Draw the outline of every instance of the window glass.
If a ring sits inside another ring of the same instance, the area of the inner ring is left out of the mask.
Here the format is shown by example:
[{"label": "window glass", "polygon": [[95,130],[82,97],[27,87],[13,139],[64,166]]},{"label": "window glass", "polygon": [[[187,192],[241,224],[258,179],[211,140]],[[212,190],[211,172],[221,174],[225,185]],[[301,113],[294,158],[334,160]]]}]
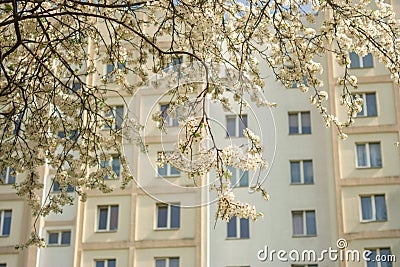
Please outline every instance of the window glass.
[{"label": "window glass", "polygon": [[70,244],[71,236],[71,232],[69,231],[65,231],[67,232],[62,232],[61,239],[61,244]]},{"label": "window glass", "polygon": [[363,62],[363,68],[369,68],[373,67],[373,58],[371,53],[368,53],[367,55],[362,58]]},{"label": "window glass", "polygon": [[171,223],[170,227],[173,228],[179,228],[180,226],[180,206],[171,205],[170,207],[171,209]]},{"label": "window glass", "polygon": [[169,267],[179,267],[179,258],[170,258],[169,261]]},{"label": "window glass", "polygon": [[116,206],[111,206],[110,211],[111,212],[110,219],[110,230],[116,230],[118,227],[118,211],[119,207],[115,205]]},{"label": "window glass", "polygon": [[380,143],[369,143],[370,156],[371,166],[372,167],[382,167],[382,160],[381,156]]},{"label": "window glass", "polygon": [[237,219],[236,217],[232,217],[228,223],[227,224],[227,237],[236,237],[237,235],[236,236],[237,230]]},{"label": "window glass", "polygon": [[239,124],[239,130],[238,135],[239,137],[243,137],[244,135],[243,131],[247,128],[248,121],[247,120],[247,115],[243,115],[242,113],[242,117],[238,116]]},{"label": "window glass", "polygon": [[364,96],[366,96],[366,99],[363,101],[366,101],[367,111],[367,116],[377,116],[377,109],[376,98],[376,94],[374,93],[368,93]]},{"label": "window glass", "polygon": [[307,235],[316,235],[316,223],[315,212],[313,211],[306,211],[306,225]]},{"label": "window glass", "polygon": [[98,229],[101,230],[106,230],[107,228],[108,212],[108,208],[106,207],[104,207],[99,209],[99,224]]},{"label": "window glass", "polygon": [[360,68],[360,59],[358,55],[354,52],[350,52],[349,55],[351,61],[350,68]]},{"label": "window glass", "polygon": [[248,171],[244,171],[240,169],[240,180],[239,185],[242,187],[248,186],[249,182],[248,183],[248,178],[249,174]]},{"label": "window glass", "polygon": [[292,212],[293,228],[293,235],[303,235],[304,233],[303,228],[304,230],[303,221],[303,212],[294,211],[296,212]]},{"label": "window glass", "polygon": [[227,116],[226,118],[227,122],[227,136],[233,137],[236,136],[236,118],[231,116]]},{"label": "window glass", "polygon": [[301,112],[301,116],[302,130],[302,134],[310,134],[311,132],[311,126],[310,113],[308,112]]},{"label": "window glass", "polygon": [[313,182],[313,165],[311,160],[305,160],[303,161],[304,179],[304,183],[307,184],[312,184]]},{"label": "window glass", "polygon": [[118,178],[120,175],[121,167],[120,158],[118,157],[113,157],[112,164],[112,169],[113,171],[116,175]]},{"label": "window glass", "polygon": [[157,259],[156,262],[156,266],[154,267],[166,267],[166,259]]},{"label": "window glass", "polygon": [[10,235],[11,222],[12,212],[11,210],[5,210],[4,213],[3,229],[2,234],[3,236],[7,236]]},{"label": "window glass", "polygon": [[108,261],[108,266],[106,267],[116,267],[116,260],[115,259],[111,259],[109,260]]},{"label": "window glass", "polygon": [[249,238],[249,219],[245,218],[240,218],[240,238]]},{"label": "window glass", "polygon": [[48,244],[58,244],[58,239],[59,233],[57,232],[53,233],[49,233],[48,242]]},{"label": "window glass", "polygon": [[298,114],[297,113],[295,114],[289,114],[289,134],[298,134],[299,132],[298,118]]},{"label": "window glass", "polygon": [[387,213],[386,209],[385,196],[383,195],[375,195],[375,202],[376,216],[376,220],[381,221],[383,221],[387,219]]},{"label": "window glass", "polygon": [[168,206],[164,205],[160,205],[159,204],[157,213],[158,211],[157,227],[162,228],[167,227],[168,210]]},{"label": "window glass", "polygon": [[293,161],[295,162],[290,162],[291,181],[291,183],[301,183],[300,166],[300,162],[298,161]]},{"label": "window glass", "polygon": [[357,166],[360,167],[368,166],[366,154],[366,145],[364,144],[358,144],[356,145],[357,155]]},{"label": "window glass", "polygon": [[361,198],[362,216],[362,220],[372,220],[373,218],[372,212],[372,208],[371,197],[364,196],[362,197]]}]

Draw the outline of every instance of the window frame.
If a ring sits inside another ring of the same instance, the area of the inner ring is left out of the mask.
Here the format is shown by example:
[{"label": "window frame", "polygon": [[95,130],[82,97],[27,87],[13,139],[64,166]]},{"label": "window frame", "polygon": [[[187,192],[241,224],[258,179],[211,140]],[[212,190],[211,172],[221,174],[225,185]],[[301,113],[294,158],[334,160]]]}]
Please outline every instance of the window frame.
[{"label": "window frame", "polygon": [[[0,180],[2,180],[2,182],[0,182],[0,185],[12,185],[16,183],[17,172],[15,175],[11,175],[12,172],[16,172],[16,168],[13,168],[8,166],[4,168],[0,174]],[[11,184],[10,181],[10,177],[13,177],[13,181]]]},{"label": "window frame", "polygon": [[[311,135],[312,133],[312,127],[311,112],[309,111],[300,111],[294,112],[290,111],[289,113],[288,111],[288,121],[289,131],[289,135],[293,136],[300,135]],[[308,114],[308,119],[310,123],[310,131],[308,132],[303,133],[303,119],[302,117],[304,113],[304,115]],[[291,121],[290,116],[292,115],[296,115],[297,121],[297,132],[291,132],[291,128],[294,128],[294,126],[291,126]]]},{"label": "window frame", "polygon": [[[53,185],[52,186],[52,193],[58,193],[64,191],[60,189],[60,185],[58,181],[54,181]],[[64,192],[68,193],[72,193],[75,192],[75,187],[71,186],[73,185],[68,184],[67,186],[67,190]],[[63,188],[65,188],[64,186]],[[57,185],[59,186],[56,186]]]},{"label": "window frame", "polygon": [[[228,166],[227,169],[228,170],[232,173],[232,177],[230,178],[231,186],[237,188],[249,187],[249,172],[247,169],[246,171],[242,169],[238,168],[235,168],[231,166]],[[244,179],[243,178],[243,177],[248,177]],[[238,178],[239,176],[239,180]]]},{"label": "window frame", "polygon": [[104,267],[108,267],[109,265],[109,261],[114,261],[115,265],[113,266],[118,266],[116,265],[117,263],[117,259],[115,258],[110,258],[108,259],[96,259],[94,260],[95,264],[95,266],[97,266],[97,262],[102,262],[104,263]]},{"label": "window frame", "polygon": [[[358,61],[357,64],[354,64],[357,66],[351,66],[356,62],[352,61],[350,64],[349,69],[367,69],[374,68],[374,59],[371,53],[369,53],[366,55],[362,57],[360,56],[355,52],[349,52],[349,57],[351,60],[351,55],[352,55],[356,56]],[[372,66],[364,66],[364,58],[366,58],[367,57],[371,57]]]},{"label": "window frame", "polygon": [[[3,209],[1,210],[0,211],[0,237],[8,237],[11,235],[12,219],[12,209]],[[8,214],[8,212],[10,213],[10,217],[9,226],[6,231],[8,232],[8,234],[4,234],[5,230],[5,217],[6,211]]]},{"label": "window frame", "polygon": [[[155,219],[156,217],[155,224],[155,230],[177,230],[181,228],[181,213],[180,204],[181,203],[178,202],[174,203],[156,203],[155,214]],[[164,227],[162,226],[158,226],[160,225],[159,220],[160,220],[159,213],[159,208],[162,207],[167,207],[166,226]],[[176,226],[172,227],[172,206],[178,208],[179,215],[178,226]]]},{"label": "window frame", "polygon": [[[290,181],[290,185],[311,185],[315,184],[314,166],[313,161],[312,159],[302,159],[300,160],[289,160]],[[310,183],[305,183],[305,173],[304,162],[311,162],[312,180]],[[300,182],[293,182],[292,171],[292,164],[294,164],[295,163],[299,163],[300,173]]]},{"label": "window frame", "polygon": [[[71,246],[72,232],[70,229],[66,229],[62,230],[48,230],[47,233],[47,239],[46,246],[49,247],[64,247]],[[62,243],[62,237],[63,233],[68,233],[70,234],[69,239],[69,243]],[[50,234],[57,234],[57,243],[50,243]]]},{"label": "window frame", "polygon": [[[391,248],[392,247],[376,247],[372,248],[364,248],[364,251],[375,251],[375,256],[379,256],[378,255],[381,257],[382,256],[381,251],[382,250],[387,249],[389,250],[389,254],[387,255],[393,255]],[[382,267],[382,262],[387,263],[391,263],[389,264],[393,267],[393,262],[396,262],[394,261],[370,261],[376,263],[376,266],[378,267]],[[369,264],[367,263],[371,262],[366,260],[366,267],[369,267]],[[376,259],[377,258],[373,259],[376,260]]]},{"label": "window frame", "polygon": [[[383,222],[387,222],[388,220],[388,212],[387,203],[386,194],[361,194],[360,196],[359,194],[360,219],[360,223]],[[377,210],[375,198],[378,196],[383,196],[385,207],[385,213],[386,217],[387,218],[378,220],[376,214],[377,216]],[[366,198],[369,197],[370,199],[372,214],[372,218],[370,219],[364,219],[363,216],[363,209],[362,198]]]},{"label": "window frame", "polygon": [[174,116],[170,116],[167,114],[167,110],[170,108],[171,104],[172,103],[160,103],[159,106],[161,113],[160,117],[161,116],[163,118],[164,122],[164,126],[169,127],[178,127],[179,125],[178,116],[179,118],[179,112],[177,108],[176,107],[174,111]]},{"label": "window frame", "polygon": [[[117,105],[109,105],[109,111],[107,114],[105,111],[103,115],[105,119],[107,119],[111,116],[114,120],[112,124],[110,125],[108,125],[106,121],[104,121],[103,128],[103,130],[115,130],[122,129],[122,126],[124,122],[125,114],[125,106],[120,104],[115,104]],[[117,111],[118,108],[122,108],[122,114],[119,114]],[[119,125],[117,118],[117,116],[120,117],[121,121],[121,122]]]},{"label": "window frame", "polygon": [[[357,113],[357,117],[355,118],[369,118],[378,117],[378,110],[377,93],[375,92],[362,92],[355,94],[361,97],[363,99],[362,110],[361,112]],[[374,95],[375,101],[375,106],[376,114],[374,115],[369,115],[368,112],[368,107],[369,105],[367,103],[367,95]],[[359,114],[362,112],[364,114]]]},{"label": "window frame", "polygon": [[[383,167],[383,157],[381,142],[379,141],[373,141],[369,142],[355,142],[356,165],[356,168],[359,169],[378,169]],[[379,151],[380,161],[380,165],[376,166],[372,166],[371,161],[371,154],[370,145],[372,144],[379,144]],[[365,150],[366,154],[365,154],[367,165],[365,166],[360,166],[359,163],[359,158],[358,151],[357,147],[360,145],[365,145]]]},{"label": "window frame", "polygon": [[[292,225],[292,236],[293,238],[304,237],[315,237],[318,235],[317,218],[316,212],[315,208],[314,210],[308,209],[310,210],[293,210],[291,211]],[[314,230],[315,234],[308,234],[307,228],[307,212],[313,212],[314,216],[314,224],[315,228]],[[301,213],[302,215],[302,234],[297,234],[295,233],[294,214],[297,213]]]},{"label": "window frame", "polygon": [[[227,229],[226,239],[228,240],[243,239],[250,239],[250,222],[249,218],[238,218],[237,216],[233,216],[230,220],[226,225],[227,225],[226,229]],[[235,224],[235,236],[229,236],[229,225],[231,224]],[[242,227],[246,227],[246,231],[244,232],[248,234],[248,236],[245,236],[245,234],[241,232],[243,231]],[[245,224],[243,223],[246,222]]]},{"label": "window frame", "polygon": [[[245,136],[243,132],[246,128],[248,128],[249,121],[248,114],[229,114],[225,116],[226,136],[226,138],[244,138]],[[234,133],[232,136],[229,132],[228,127],[228,119],[234,119],[234,124],[235,122],[234,129]],[[243,127],[242,131],[240,131],[241,127],[241,125],[243,125],[242,128]]]},{"label": "window frame", "polygon": [[[97,208],[97,219],[96,232],[116,232],[118,231],[119,223],[119,205],[117,204],[111,204],[107,205],[98,205]],[[101,214],[100,210],[106,208],[107,208],[107,212],[106,225],[105,229],[100,229],[100,224]],[[111,215],[111,208],[113,207],[117,207],[117,213],[116,224],[116,228],[110,229],[111,225],[112,216]]]},{"label": "window frame", "polygon": [[180,257],[155,257],[154,260],[154,266],[157,266],[157,261],[165,261],[165,265],[163,266],[167,267],[170,267],[171,262],[170,264],[171,259],[174,260],[178,259],[178,266],[180,266]]},{"label": "window frame", "polygon": [[[181,174],[180,170],[168,163],[164,163],[163,166],[164,167],[157,166],[156,173],[156,177],[168,178],[175,177],[180,177],[181,175]],[[160,160],[163,154],[168,153],[170,152],[168,151],[158,151],[157,154],[157,160]],[[160,174],[160,169],[166,169],[166,174],[164,175]],[[178,172],[176,173],[172,173],[173,168],[174,169]]]},{"label": "window frame", "polygon": [[[110,167],[112,172],[116,174],[115,175],[116,179],[114,179],[110,178],[107,174],[103,176],[104,180],[114,180],[119,179],[121,178],[122,166],[121,161],[121,157],[120,157],[116,155],[112,155],[106,160],[101,160],[100,164],[100,168],[103,169]],[[119,165],[119,174],[115,172],[114,168],[112,167],[114,166],[113,163],[116,159],[118,159]]]}]

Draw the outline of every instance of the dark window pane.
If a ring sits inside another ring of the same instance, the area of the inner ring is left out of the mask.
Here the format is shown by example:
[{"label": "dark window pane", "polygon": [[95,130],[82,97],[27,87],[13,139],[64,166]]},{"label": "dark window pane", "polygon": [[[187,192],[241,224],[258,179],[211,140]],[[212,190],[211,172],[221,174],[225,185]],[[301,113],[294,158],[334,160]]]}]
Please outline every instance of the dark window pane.
[{"label": "dark window pane", "polygon": [[120,129],[122,127],[124,115],[124,107],[122,106],[116,106],[115,109],[115,115],[114,113],[115,123],[116,129]]},{"label": "dark window pane", "polygon": [[304,179],[304,183],[307,184],[312,184],[313,182],[313,164],[311,160],[306,160],[304,161],[303,162]]},{"label": "dark window pane", "polygon": [[367,196],[369,197],[361,197],[361,202],[362,216],[362,220],[372,220],[372,208],[371,197]]},{"label": "dark window pane", "polygon": [[243,134],[244,129],[246,129],[248,124],[247,115],[243,115],[241,116],[242,117],[238,116],[239,122],[239,131],[238,135],[239,137],[243,137],[244,136],[244,132]]},{"label": "dark window pane", "polygon": [[376,216],[376,220],[380,221],[384,221],[387,220],[387,213],[385,200],[385,196],[383,195],[375,195],[375,202]]},{"label": "dark window pane", "polygon": [[12,212],[11,210],[6,210],[4,211],[4,215],[3,228],[2,235],[6,236],[10,235],[11,222]]},{"label": "dark window pane", "polygon": [[[364,107],[364,106],[363,104],[362,109],[361,111],[357,113],[357,116],[366,116],[367,113]],[[360,94],[359,97],[365,101],[363,94]],[[355,97],[354,98],[355,100]]]},{"label": "dark window pane", "polygon": [[105,267],[105,261],[96,261],[96,267]]},{"label": "dark window pane", "polygon": [[308,112],[302,112],[301,115],[302,130],[302,134],[310,134],[311,132],[311,126],[310,113]]},{"label": "dark window pane", "polygon": [[242,187],[248,186],[249,182],[248,181],[248,175],[249,177],[248,171],[245,171],[241,170],[239,171],[240,175],[239,179],[240,179],[239,185]]},{"label": "dark window pane", "polygon": [[350,67],[351,68],[360,68],[360,59],[358,55],[354,52],[350,52],[349,54],[351,62]]},{"label": "dark window pane", "polygon": [[357,166],[360,167],[364,167],[368,166],[366,154],[366,144],[358,144],[356,145],[357,155]]},{"label": "dark window pane", "polygon": [[120,176],[120,172],[121,168],[120,159],[119,157],[113,157],[112,162],[112,169],[113,171],[116,175],[118,177]]},{"label": "dark window pane", "polygon": [[381,152],[380,143],[370,143],[369,145],[370,155],[370,159],[371,167],[382,167],[382,161]]},{"label": "dark window pane", "polygon": [[106,67],[106,73],[107,75],[114,70],[114,65],[112,64],[107,64]]},{"label": "dark window pane", "polygon": [[58,239],[59,233],[49,233],[48,242],[48,244],[58,244]]},{"label": "dark window pane", "polygon": [[179,175],[180,173],[180,171],[176,169],[176,168],[171,165],[169,165],[170,167],[170,174],[173,175]]},{"label": "dark window pane", "polygon": [[298,114],[289,114],[289,134],[298,134],[299,132],[298,118]]},{"label": "dark window pane", "polygon": [[303,212],[301,211],[293,211],[292,214],[293,231],[293,235],[302,235],[304,234],[303,217]]},{"label": "dark window pane", "polygon": [[110,211],[110,230],[114,230],[118,229],[118,218],[119,208],[116,204],[115,206],[111,206]]},{"label": "dark window pane", "polygon": [[229,117],[226,117],[227,136],[233,137],[236,136],[236,118],[231,116],[227,116]]},{"label": "dark window pane", "polygon": [[126,62],[120,63],[121,62],[117,62],[117,65],[118,69],[124,69],[126,66]]},{"label": "dark window pane", "polygon": [[170,227],[173,228],[179,228],[180,226],[180,206],[171,205],[170,207],[171,209],[171,223]]},{"label": "dark window pane", "polygon": [[160,205],[156,208],[158,209],[157,213],[158,213],[157,223],[157,227],[162,228],[163,228],[167,227],[168,211],[168,206],[164,205]]},{"label": "dark window pane", "polygon": [[370,93],[366,94],[366,100],[367,112],[367,116],[377,116],[377,111],[376,98],[376,94],[374,93]]},{"label": "dark window pane", "polygon": [[291,181],[291,183],[301,183],[300,166],[300,162],[296,161],[297,162],[290,162]]},{"label": "dark window pane", "polygon": [[381,267],[392,267],[392,260],[389,258],[392,253],[391,252],[390,248],[382,248],[380,249],[381,261]]},{"label": "dark window pane", "polygon": [[170,258],[169,261],[169,267],[179,267],[179,258]]},{"label": "dark window pane", "polygon": [[108,262],[108,266],[106,267],[116,267],[116,260],[114,259],[109,259]]},{"label": "dark window pane", "polygon": [[363,60],[363,68],[369,68],[373,67],[373,58],[371,53],[369,53],[365,56],[364,56],[362,60]]},{"label": "dark window pane", "polygon": [[64,245],[69,245],[71,240],[71,231],[66,231],[68,232],[62,232],[61,239],[61,244]]},{"label": "dark window pane", "polygon": [[75,92],[76,92],[81,89],[81,85],[82,86],[80,82],[74,82],[72,86],[72,91]]},{"label": "dark window pane", "polygon": [[156,266],[154,267],[166,267],[166,259],[157,259],[156,262]]},{"label": "dark window pane", "polygon": [[168,168],[167,164],[164,163],[163,167],[158,167],[158,174],[161,176],[167,176],[167,168]]},{"label": "dark window pane", "polygon": [[240,238],[249,238],[249,219],[243,218],[241,218],[240,221]]},{"label": "dark window pane", "polygon": [[313,211],[306,211],[306,225],[307,235],[316,235],[316,223],[315,212]]},{"label": "dark window pane", "polygon": [[55,192],[62,190],[60,188],[60,184],[56,181],[54,181],[53,190]]},{"label": "dark window pane", "polygon": [[227,224],[227,237],[236,237],[237,235],[237,219],[236,217],[232,217],[228,223]]},{"label": "dark window pane", "polygon": [[107,228],[108,212],[108,208],[106,207],[99,209],[99,220],[98,229],[101,230],[106,230]]},{"label": "dark window pane", "polygon": [[73,192],[74,191],[74,187],[72,185],[68,184],[67,188],[67,192]]},{"label": "dark window pane", "polygon": [[376,259],[377,254],[376,250],[370,250],[372,252],[369,255],[368,259],[367,260],[367,267],[378,267]]}]

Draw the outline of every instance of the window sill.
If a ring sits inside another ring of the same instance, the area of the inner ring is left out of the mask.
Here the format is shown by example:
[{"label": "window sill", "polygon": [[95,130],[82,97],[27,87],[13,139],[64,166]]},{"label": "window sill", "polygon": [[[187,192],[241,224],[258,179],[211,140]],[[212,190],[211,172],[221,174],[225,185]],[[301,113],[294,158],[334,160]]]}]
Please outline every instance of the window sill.
[{"label": "window sill", "polygon": [[317,235],[292,235],[292,238],[311,238],[309,237],[313,238],[311,237],[317,237]]},{"label": "window sill", "polygon": [[248,240],[251,238],[249,237],[244,238],[236,237],[226,237],[225,241],[226,240]]},{"label": "window sill", "polygon": [[119,230],[118,229],[114,230],[100,230],[98,229],[94,232],[99,233],[115,233]]},{"label": "window sill", "polygon": [[70,244],[47,244],[46,247],[49,248],[64,247],[70,247]]},{"label": "window sill", "polygon": [[376,118],[379,116],[377,115],[357,115],[356,119],[361,118]]},{"label": "window sill", "polygon": [[306,135],[310,135],[313,133],[290,133],[287,135],[292,136],[301,136]]},{"label": "window sill", "polygon": [[225,139],[231,139],[229,138],[240,139],[244,139],[247,137],[243,136],[225,136]]},{"label": "window sill", "polygon": [[362,224],[377,223],[383,223],[389,221],[386,219],[384,220],[361,220],[360,223]]},{"label": "window sill", "polygon": [[356,70],[368,69],[372,69],[375,67],[373,66],[371,67],[349,67],[349,69]]},{"label": "window sill", "polygon": [[10,237],[10,235],[0,235],[0,238],[6,238]]},{"label": "window sill", "polygon": [[155,177],[158,178],[177,178],[182,176],[180,175],[169,175],[165,176],[159,175]]},{"label": "window sill", "polygon": [[365,169],[381,169],[384,167],[380,166],[373,167],[369,166],[356,166],[356,169],[360,170]]},{"label": "window sill", "polygon": [[293,186],[301,185],[299,186],[304,185],[314,185],[315,183],[314,182],[310,183],[292,183],[291,181],[290,185],[295,185]]},{"label": "window sill", "polygon": [[176,231],[180,229],[181,228],[154,228],[154,231]]}]

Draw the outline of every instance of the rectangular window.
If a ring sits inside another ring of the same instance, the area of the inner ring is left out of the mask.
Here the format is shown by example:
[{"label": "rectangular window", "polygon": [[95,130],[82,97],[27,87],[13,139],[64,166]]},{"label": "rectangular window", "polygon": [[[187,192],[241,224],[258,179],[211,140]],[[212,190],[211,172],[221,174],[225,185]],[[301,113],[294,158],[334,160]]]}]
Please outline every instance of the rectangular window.
[{"label": "rectangular window", "polygon": [[0,267],[7,267],[7,264],[5,263],[0,263]]},{"label": "rectangular window", "polygon": [[16,176],[16,170],[15,168],[5,167],[0,174],[0,184],[15,184]]},{"label": "rectangular window", "polygon": [[70,245],[71,241],[71,231],[69,230],[67,231],[49,231],[48,234],[48,240],[47,244],[53,246],[65,246]]},{"label": "rectangular window", "polygon": [[0,210],[0,236],[9,236],[10,234],[11,224],[12,214],[12,210]]},{"label": "rectangular window", "polygon": [[98,209],[98,230],[101,231],[116,231],[118,228],[118,220],[119,206],[117,205],[110,205],[106,206],[99,206]]},{"label": "rectangular window", "polygon": [[53,188],[53,192],[59,192],[63,191],[68,192],[74,192],[74,187],[69,184],[66,186],[61,186],[58,181],[54,181]]},{"label": "rectangular window", "polygon": [[292,211],[293,236],[316,236],[317,231],[316,230],[316,220],[315,211],[313,210],[308,210],[306,211]]},{"label": "rectangular window", "polygon": [[102,169],[107,168],[111,168],[112,171],[115,175],[115,177],[110,177],[107,175],[104,176],[104,179],[109,179],[120,178],[121,172],[121,164],[120,157],[116,156],[114,156],[109,159],[111,160],[103,160],[100,162],[100,166]]},{"label": "rectangular window", "polygon": [[247,187],[249,183],[248,181],[249,177],[249,175],[248,171],[245,171],[241,169],[231,167],[233,166],[228,166],[228,170],[231,172],[232,176],[230,179],[231,185],[233,187]]},{"label": "rectangular window", "polygon": [[366,222],[371,221],[386,221],[387,219],[387,212],[386,205],[385,196],[386,195],[382,194],[380,195],[376,195],[360,196],[361,208],[361,213],[362,221]]},{"label": "rectangular window", "polygon": [[226,125],[227,137],[244,137],[244,132],[243,132],[248,126],[248,118],[246,114],[242,114],[241,116],[239,115],[227,115],[226,118]]},{"label": "rectangular window", "polygon": [[364,93],[358,94],[363,100],[362,110],[358,113],[357,112],[357,117],[370,117],[377,116],[377,108],[376,93],[374,92],[370,93]]},{"label": "rectangular window", "polygon": [[177,71],[179,67],[183,62],[183,57],[181,56],[175,56],[177,57],[172,57],[170,62],[168,63],[167,64],[164,70],[165,71]]},{"label": "rectangular window", "polygon": [[367,261],[367,267],[391,267],[393,266],[392,262],[395,262],[395,256],[391,254],[391,249],[389,248],[368,248],[364,250],[367,250],[371,252],[367,255],[366,263]]},{"label": "rectangular window", "polygon": [[356,146],[357,164],[357,168],[378,168],[382,167],[381,147],[379,142],[370,142],[368,143],[357,143]]},{"label": "rectangular window", "polygon": [[111,106],[108,113],[107,112],[104,116],[106,119],[111,117],[113,120],[113,122],[111,123],[107,121],[106,123],[105,121],[104,128],[107,129],[121,129],[123,123],[124,117],[124,106],[120,105],[116,106]]},{"label": "rectangular window", "polygon": [[159,258],[155,259],[155,267],[179,267],[179,257],[171,257],[167,258]]},{"label": "rectangular window", "polygon": [[288,115],[289,121],[289,134],[311,134],[311,125],[310,112],[299,112],[293,113],[291,111]]},{"label": "rectangular window", "polygon": [[230,220],[227,224],[227,238],[237,238],[244,239],[249,238],[249,219],[247,218],[238,218],[235,216],[230,219]]},{"label": "rectangular window", "polygon": [[179,115],[178,110],[176,107],[174,110],[170,110],[170,105],[168,104],[161,104],[160,106],[161,116],[163,117],[164,121],[164,126],[173,127],[175,127],[179,125],[178,119]]},{"label": "rectangular window", "polygon": [[[159,164],[158,169],[158,175],[164,177],[174,176],[178,176],[180,175],[180,171],[170,164],[166,163],[164,163],[161,167]],[[164,152],[158,152],[158,162],[159,160],[160,162]]]},{"label": "rectangular window", "polygon": [[116,267],[116,259],[103,259],[101,260],[95,260],[95,267]]},{"label": "rectangular window", "polygon": [[176,229],[180,228],[180,208],[179,203],[174,203],[176,204],[158,204],[156,205],[157,209],[157,228],[160,229]]},{"label": "rectangular window", "polygon": [[290,161],[290,169],[291,183],[294,184],[312,184],[314,183],[313,172],[313,164],[312,160],[301,160],[297,161]]},{"label": "rectangular window", "polygon": [[350,67],[351,68],[372,68],[373,66],[373,58],[371,53],[369,53],[365,56],[361,58],[358,54],[354,52],[350,52],[349,54],[351,62]]}]

